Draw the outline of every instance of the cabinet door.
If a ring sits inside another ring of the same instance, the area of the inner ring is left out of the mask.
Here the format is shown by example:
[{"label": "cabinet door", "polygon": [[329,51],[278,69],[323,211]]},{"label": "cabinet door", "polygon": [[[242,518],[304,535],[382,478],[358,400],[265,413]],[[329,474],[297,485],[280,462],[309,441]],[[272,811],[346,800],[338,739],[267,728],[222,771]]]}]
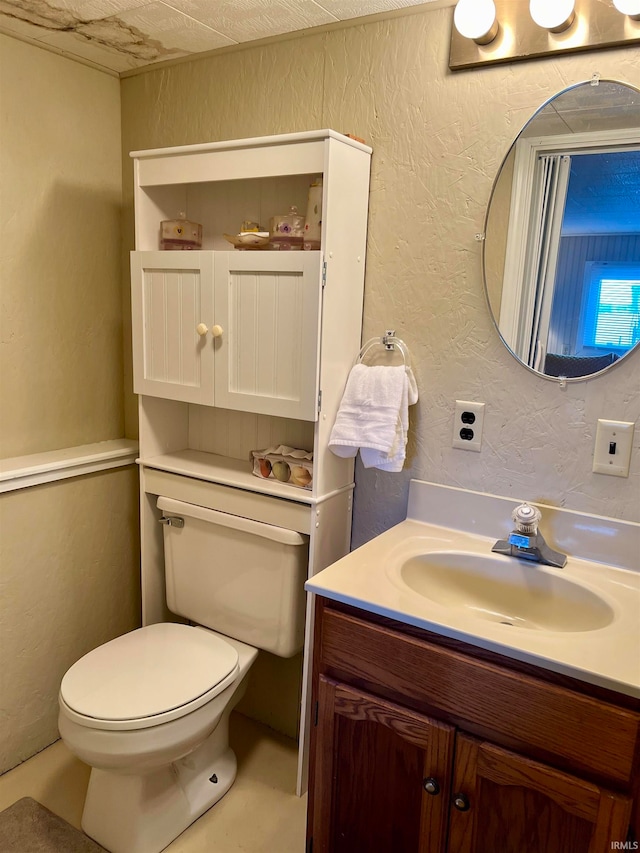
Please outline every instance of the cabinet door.
[{"label": "cabinet door", "polygon": [[630,813],[630,798],[608,792],[592,784],[494,746],[459,734],[456,739],[456,754],[451,808],[449,850],[453,853],[582,853],[609,853],[614,841],[622,842],[626,839]]},{"label": "cabinet door", "polygon": [[321,676],[319,680],[319,703],[315,745],[312,833],[314,853],[434,853],[444,853],[449,791],[454,735],[454,728]]},{"label": "cabinet door", "polygon": [[232,251],[215,253],[215,300],[216,322],[224,328],[215,360],[216,405],[225,408],[313,421],[317,419],[320,308],[322,294],[319,252]]},{"label": "cabinet door", "polygon": [[131,256],[132,288],[132,323],[134,393],[209,405],[214,404],[214,341],[209,331],[200,334],[197,328],[203,324],[209,329],[214,325],[213,272],[213,253],[197,251],[156,251],[152,252],[133,252]]}]

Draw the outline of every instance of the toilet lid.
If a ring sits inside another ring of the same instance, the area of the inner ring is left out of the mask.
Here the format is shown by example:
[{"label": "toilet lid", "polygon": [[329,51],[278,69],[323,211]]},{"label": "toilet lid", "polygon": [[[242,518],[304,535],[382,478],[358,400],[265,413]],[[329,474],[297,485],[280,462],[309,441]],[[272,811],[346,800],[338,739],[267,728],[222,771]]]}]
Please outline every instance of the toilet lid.
[{"label": "toilet lid", "polygon": [[147,725],[154,725],[158,716],[174,718],[181,715],[180,710],[186,705],[185,713],[211,699],[234,681],[239,670],[237,651],[221,637],[198,628],[176,623],[165,623],[146,626],[119,637],[90,652],[73,665],[64,676],[60,690],[61,697],[69,708],[84,717],[107,721],[147,721]]}]

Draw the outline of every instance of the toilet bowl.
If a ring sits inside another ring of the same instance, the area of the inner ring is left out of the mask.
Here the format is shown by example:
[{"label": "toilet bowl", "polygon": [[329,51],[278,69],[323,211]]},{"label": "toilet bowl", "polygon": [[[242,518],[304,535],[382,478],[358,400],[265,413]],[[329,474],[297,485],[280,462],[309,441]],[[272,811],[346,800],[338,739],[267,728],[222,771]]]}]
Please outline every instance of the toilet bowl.
[{"label": "toilet bowl", "polygon": [[190,625],[174,622],[148,625],[117,638],[83,656],[63,677],[59,694],[59,731],[69,750],[92,767],[81,828],[111,853],[158,853],[229,790],[236,776],[236,758],[228,743],[228,716],[246,690],[248,675],[259,648],[287,658],[301,650],[304,630],[304,586],[308,556],[308,535],[167,498],[159,497],[158,506],[163,513],[166,599],[171,612],[198,624]]},{"label": "toilet bowl", "polygon": [[[120,637],[86,655],[71,668],[62,681],[59,698],[59,733],[71,751],[93,768],[82,818],[82,830],[113,853],[157,853],[227,792],[236,776],[236,759],[228,743],[228,721],[230,713],[245,692],[249,670],[258,653],[256,648],[200,627],[171,623],[147,626]],[[99,707],[102,717],[93,715]],[[106,671],[110,677],[101,680]]]}]

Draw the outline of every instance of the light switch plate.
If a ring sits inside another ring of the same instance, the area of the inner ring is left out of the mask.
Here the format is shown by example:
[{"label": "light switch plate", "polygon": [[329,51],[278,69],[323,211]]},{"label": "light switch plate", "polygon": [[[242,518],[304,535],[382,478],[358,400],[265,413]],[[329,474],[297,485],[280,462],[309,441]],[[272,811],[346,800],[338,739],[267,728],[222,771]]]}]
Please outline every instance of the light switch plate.
[{"label": "light switch plate", "polygon": [[619,422],[608,420],[598,419],[597,426],[592,470],[597,473],[620,477],[628,477],[630,464],[634,427],[634,422]]}]

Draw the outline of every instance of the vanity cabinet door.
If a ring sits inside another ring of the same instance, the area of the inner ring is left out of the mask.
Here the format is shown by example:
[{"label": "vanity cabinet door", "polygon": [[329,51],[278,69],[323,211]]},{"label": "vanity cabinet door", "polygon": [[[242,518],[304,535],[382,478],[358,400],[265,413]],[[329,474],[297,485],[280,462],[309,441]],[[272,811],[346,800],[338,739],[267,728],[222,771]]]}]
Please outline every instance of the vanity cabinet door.
[{"label": "vanity cabinet door", "polygon": [[489,744],[458,734],[456,738],[456,753],[451,800],[449,847],[451,853],[600,853],[609,853],[613,841],[622,842],[626,839],[631,807],[629,798],[608,792],[595,785]]},{"label": "vanity cabinet door", "polygon": [[322,293],[319,252],[289,251],[231,251],[215,253],[215,322],[224,327],[215,362],[216,407],[310,421],[318,420],[318,406],[320,321]]},{"label": "vanity cabinet door", "polygon": [[217,322],[214,317],[213,257],[211,252],[197,251],[147,251],[131,253],[132,322],[134,393],[206,405],[214,404],[214,341],[209,330]]},{"label": "vanity cabinet door", "polygon": [[313,793],[313,817],[310,829],[315,853],[444,853],[446,846],[446,829],[454,735],[452,727],[355,689],[320,676],[318,692],[318,720],[315,735],[315,767]]}]

